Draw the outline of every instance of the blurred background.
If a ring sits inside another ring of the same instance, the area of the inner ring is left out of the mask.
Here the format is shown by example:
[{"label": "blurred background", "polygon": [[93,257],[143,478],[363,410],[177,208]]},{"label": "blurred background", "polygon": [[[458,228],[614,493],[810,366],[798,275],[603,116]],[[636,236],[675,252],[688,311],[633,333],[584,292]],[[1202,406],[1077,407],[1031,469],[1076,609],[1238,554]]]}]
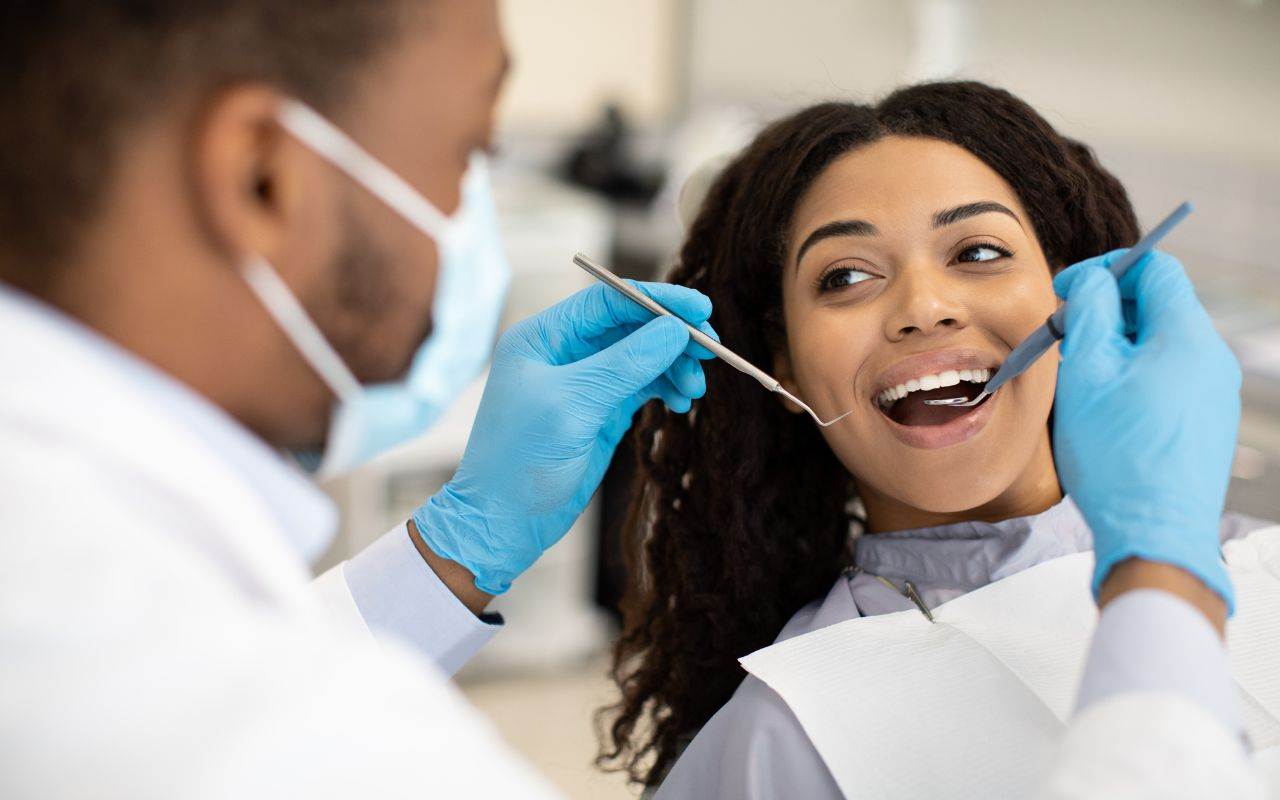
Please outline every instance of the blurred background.
[{"label": "blurred background", "polygon": [[[1280,0],[566,0],[504,0],[505,25],[515,67],[503,101],[494,189],[513,278],[504,324],[522,318],[589,284],[569,259],[584,251],[629,277],[652,279],[664,273],[681,241],[674,200],[685,177],[703,160],[741,147],[763,123],[799,106],[827,99],[872,100],[905,82],[961,76],[1005,86],[1032,104],[1061,131],[1089,143],[1127,186],[1145,228],[1186,198],[1198,209],[1162,246],[1184,260],[1205,302],[1246,368],[1244,416],[1228,508],[1280,521],[1280,126]],[[496,603],[508,625],[458,677],[464,689],[515,746],[573,798],[633,797],[624,780],[590,766],[597,747],[591,714],[614,697],[605,673],[622,577],[616,537],[628,495],[629,453],[620,453],[604,487],[573,531]],[[345,530],[321,568],[350,555],[402,520],[450,476],[466,441],[483,381],[479,381],[428,436],[388,455],[330,488],[342,507]]]}]

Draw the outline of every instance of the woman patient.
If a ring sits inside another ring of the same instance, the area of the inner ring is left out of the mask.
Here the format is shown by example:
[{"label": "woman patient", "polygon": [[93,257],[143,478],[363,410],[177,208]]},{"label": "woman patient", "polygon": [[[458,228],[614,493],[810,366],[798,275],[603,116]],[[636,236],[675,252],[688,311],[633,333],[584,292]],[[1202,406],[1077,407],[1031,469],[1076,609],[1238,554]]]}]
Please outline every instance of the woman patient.
[{"label": "woman patient", "polygon": [[777,694],[739,667],[738,658],[776,641],[856,617],[915,608],[901,591],[909,581],[930,608],[1042,561],[1091,548],[1090,533],[1056,478],[1050,424],[1057,369],[1056,349],[982,405],[969,409],[925,405],[925,399],[975,395],[1007,354],[1057,307],[1051,277],[1069,264],[1136,242],[1139,230],[1125,190],[1084,145],[1062,136],[1026,104],[1004,91],[968,82],[902,88],[875,106],[833,103],[812,107],[767,127],[715,180],[692,225],[671,280],[709,294],[715,304],[714,324],[728,346],[772,373],[825,420],[855,410],[832,428],[819,428],[799,410],[720,362],[707,362],[708,392],[686,417],[650,405],[635,431],[641,478],[628,529],[632,581],[613,670],[623,697],[612,713],[601,764],[624,769],[664,797],[840,797],[835,783],[795,717]]}]

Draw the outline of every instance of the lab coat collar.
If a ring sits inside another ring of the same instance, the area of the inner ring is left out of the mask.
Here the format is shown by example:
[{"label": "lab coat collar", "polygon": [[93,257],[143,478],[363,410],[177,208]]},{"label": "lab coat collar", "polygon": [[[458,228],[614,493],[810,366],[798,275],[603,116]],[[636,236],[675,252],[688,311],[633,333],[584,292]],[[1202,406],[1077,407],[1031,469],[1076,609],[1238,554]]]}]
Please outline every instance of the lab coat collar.
[{"label": "lab coat collar", "polygon": [[21,292],[0,284],[0,363],[6,386],[0,412],[31,432],[44,428],[60,438],[135,464],[149,479],[165,482],[196,500],[203,510],[213,512],[217,506],[223,514],[252,509],[259,524],[248,528],[260,532],[264,521],[279,534],[279,542],[243,541],[258,557],[284,546],[292,555],[277,552],[257,562],[306,578],[305,562],[325,548],[336,528],[336,512],[331,502],[305,476],[220,409],[185,386],[70,317]]},{"label": "lab coat collar", "polygon": [[1092,535],[1073,501],[1068,497],[1039,514],[991,523],[970,521],[910,530],[862,535],[856,541],[855,563],[865,571],[896,581],[909,580],[922,589],[968,592],[1050,559],[1092,549]]}]

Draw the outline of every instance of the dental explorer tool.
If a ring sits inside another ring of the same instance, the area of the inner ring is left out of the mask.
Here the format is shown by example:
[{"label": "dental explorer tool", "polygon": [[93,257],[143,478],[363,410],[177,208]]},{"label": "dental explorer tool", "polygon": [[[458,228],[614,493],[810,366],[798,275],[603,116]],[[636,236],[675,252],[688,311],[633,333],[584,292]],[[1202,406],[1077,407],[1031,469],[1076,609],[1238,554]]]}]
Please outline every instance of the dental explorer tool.
[{"label": "dental explorer tool", "polygon": [[769,391],[780,394],[802,408],[819,426],[828,427],[851,414],[851,410],[829,421],[824,421],[805,403],[784,389],[780,382],[679,317],[627,282],[583,254],[578,252],[573,259],[574,263],[593,276],[621,293],[656,315],[670,316],[684,323],[693,340],[710,351],[730,366],[753,378]]},{"label": "dental explorer tool", "polygon": [[[1066,303],[1064,303],[1012,351],[980,393],[972,401],[963,397],[929,400],[924,401],[926,405],[957,407],[972,407],[983,401],[1006,383],[1026,370],[1057,341],[1063,339]],[[1191,202],[1183,202],[1167,217],[1124,254],[1117,258],[1108,268],[1117,281],[1193,210]]]}]

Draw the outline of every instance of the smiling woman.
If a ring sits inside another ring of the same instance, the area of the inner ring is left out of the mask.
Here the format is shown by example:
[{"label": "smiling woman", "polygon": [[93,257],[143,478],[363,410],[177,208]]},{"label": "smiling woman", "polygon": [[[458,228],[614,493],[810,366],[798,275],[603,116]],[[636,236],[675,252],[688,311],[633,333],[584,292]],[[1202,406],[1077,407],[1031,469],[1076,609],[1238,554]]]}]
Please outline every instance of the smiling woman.
[{"label": "smiling woman", "polygon": [[[868,572],[913,583],[931,606],[1042,559],[1089,547],[1088,531],[1058,486],[1049,432],[1058,359],[1049,356],[975,408],[930,407],[923,400],[977,392],[1011,350],[1056,307],[1051,277],[1067,265],[1136,241],[1138,228],[1125,190],[1084,145],[1061,136],[1030,107],[1005,91],[968,81],[905,87],[874,106],[832,102],[807,109],[767,127],[717,178],[691,227],[671,280],[706,292],[715,304],[714,323],[726,345],[772,373],[825,419],[855,409],[847,418],[827,429],[720,363],[707,366],[708,391],[686,418],[649,406],[635,432],[641,477],[628,531],[632,581],[614,668],[623,698],[613,710],[601,764],[628,769],[634,778],[677,797],[838,796],[827,770],[787,706],[761,682],[744,676],[737,659],[774,641],[845,619],[912,607]],[[888,562],[916,566],[886,575]]]},{"label": "smiling woman", "polygon": [[793,213],[787,238],[804,243],[787,255],[781,284],[786,346],[774,352],[775,371],[783,382],[822,407],[859,407],[845,425],[826,434],[827,444],[856,480],[870,531],[897,530],[971,519],[997,520],[1042,510],[1060,499],[1046,423],[1053,396],[1055,359],[1044,359],[1003,393],[974,408],[931,407],[923,401],[978,389],[972,373],[989,374],[1057,305],[1050,278],[1060,265],[1049,264],[1018,194],[998,172],[963,147],[932,137],[889,135],[835,158],[809,187]]}]

